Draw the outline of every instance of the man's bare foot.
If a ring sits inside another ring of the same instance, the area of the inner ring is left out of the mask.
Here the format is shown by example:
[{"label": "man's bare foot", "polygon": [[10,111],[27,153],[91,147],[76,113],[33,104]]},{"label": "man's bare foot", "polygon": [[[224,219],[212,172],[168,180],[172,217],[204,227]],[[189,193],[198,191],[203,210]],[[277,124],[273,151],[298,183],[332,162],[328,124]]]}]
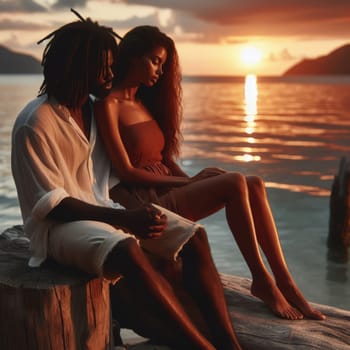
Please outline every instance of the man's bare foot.
[{"label": "man's bare foot", "polygon": [[303,319],[303,314],[299,311],[290,305],[277,286],[274,281],[270,278],[264,280],[260,279],[258,280],[254,278],[251,287],[251,291],[252,295],[260,299],[279,317],[291,320],[298,320]]},{"label": "man's bare foot", "polygon": [[296,286],[294,282],[289,282],[285,283],[277,283],[279,289],[284,296],[287,301],[301,312],[305,317],[317,320],[323,320],[326,318],[319,310],[313,309],[304,297],[301,292]]}]

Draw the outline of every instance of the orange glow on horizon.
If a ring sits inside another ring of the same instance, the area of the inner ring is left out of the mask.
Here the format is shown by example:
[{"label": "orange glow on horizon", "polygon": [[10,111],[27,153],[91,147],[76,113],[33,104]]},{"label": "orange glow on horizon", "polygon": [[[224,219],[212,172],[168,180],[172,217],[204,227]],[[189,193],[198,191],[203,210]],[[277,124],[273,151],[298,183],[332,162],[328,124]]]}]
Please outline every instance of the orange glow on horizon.
[{"label": "orange glow on horizon", "polygon": [[241,49],[240,58],[243,64],[247,66],[254,66],[261,62],[262,58],[262,54],[260,50],[257,48],[253,46],[247,46]]}]

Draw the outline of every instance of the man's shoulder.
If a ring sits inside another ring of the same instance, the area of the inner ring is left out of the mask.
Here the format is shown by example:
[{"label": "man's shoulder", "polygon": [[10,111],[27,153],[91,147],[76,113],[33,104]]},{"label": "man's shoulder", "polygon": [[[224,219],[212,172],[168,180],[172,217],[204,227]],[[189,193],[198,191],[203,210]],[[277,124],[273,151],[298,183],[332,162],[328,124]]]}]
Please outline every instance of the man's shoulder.
[{"label": "man's shoulder", "polygon": [[43,95],[36,98],[27,103],[18,115],[17,119],[24,120],[22,121],[28,120],[32,118],[37,115],[39,110],[43,108],[48,104],[47,99],[47,97]]},{"label": "man's shoulder", "polygon": [[16,120],[15,127],[25,126],[32,126],[37,125],[42,121],[48,125],[50,118],[47,117],[50,115],[55,114],[55,112],[51,102],[48,99],[46,95],[42,95],[28,102],[26,106],[22,109],[18,115]]}]

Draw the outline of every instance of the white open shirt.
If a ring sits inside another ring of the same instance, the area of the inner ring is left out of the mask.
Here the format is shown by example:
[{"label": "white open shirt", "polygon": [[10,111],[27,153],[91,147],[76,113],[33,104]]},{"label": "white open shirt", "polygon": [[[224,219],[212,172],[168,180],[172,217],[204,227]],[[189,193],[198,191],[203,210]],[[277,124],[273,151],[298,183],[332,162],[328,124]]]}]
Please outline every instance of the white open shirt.
[{"label": "white open shirt", "polygon": [[16,185],[24,226],[24,230],[30,239],[32,256],[29,262],[29,266],[38,266],[47,258],[47,245],[49,228],[55,223],[46,218],[48,213],[66,197],[73,197],[89,203],[97,205],[123,208],[110,200],[108,195],[110,162],[97,135],[96,125],[92,117],[90,139],[89,141],[71,116],[67,108],[52,100],[48,101],[47,95],[43,95],[30,102],[19,114],[14,125],[12,136],[12,172]]}]

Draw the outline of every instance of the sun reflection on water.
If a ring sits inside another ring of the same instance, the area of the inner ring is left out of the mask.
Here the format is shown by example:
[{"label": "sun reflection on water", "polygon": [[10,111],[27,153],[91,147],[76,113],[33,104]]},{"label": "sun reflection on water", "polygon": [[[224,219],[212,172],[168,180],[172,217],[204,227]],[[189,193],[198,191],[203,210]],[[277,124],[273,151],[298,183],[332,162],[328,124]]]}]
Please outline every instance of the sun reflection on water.
[{"label": "sun reflection on water", "polygon": [[[256,119],[258,112],[257,108],[258,94],[257,76],[250,74],[245,77],[244,95],[245,111],[245,115],[244,120],[246,123],[245,132],[248,136],[245,141],[250,144],[255,144],[255,138],[253,137],[256,127]],[[260,161],[262,157],[253,154],[254,149],[248,146],[245,150],[246,154],[236,156],[235,159],[245,162]]]}]

